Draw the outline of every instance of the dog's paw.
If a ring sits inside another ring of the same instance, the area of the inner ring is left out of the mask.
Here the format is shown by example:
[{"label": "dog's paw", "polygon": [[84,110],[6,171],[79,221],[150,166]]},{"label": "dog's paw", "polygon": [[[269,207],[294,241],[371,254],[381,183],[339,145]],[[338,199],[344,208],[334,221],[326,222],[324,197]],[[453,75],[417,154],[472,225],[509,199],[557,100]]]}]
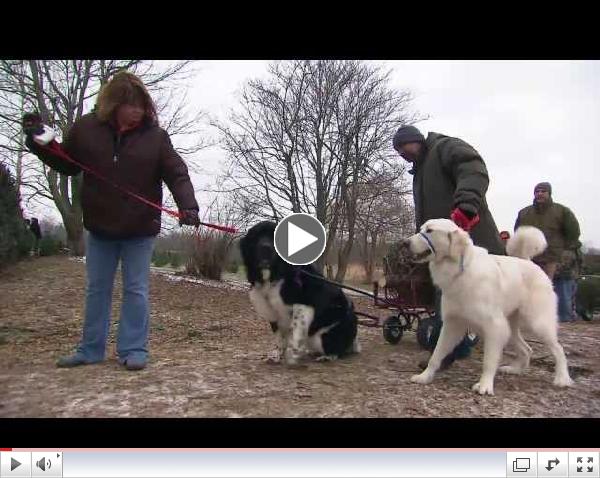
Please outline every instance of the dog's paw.
[{"label": "dog's paw", "polygon": [[286,357],[283,362],[286,366],[290,366],[292,367],[299,364],[300,362],[298,358],[295,358],[287,356]]},{"label": "dog's paw", "polygon": [[433,375],[423,372],[423,373],[411,376],[411,382],[421,384],[428,384],[432,382],[433,380]]},{"label": "dog's paw", "polygon": [[305,362],[299,361],[285,361],[285,366],[289,369],[303,369],[308,367],[308,366]]},{"label": "dog's paw", "polygon": [[282,362],[280,358],[281,357],[269,356],[265,359],[265,363],[271,365],[278,365]]},{"label": "dog's paw", "polygon": [[282,360],[282,355],[279,349],[276,349],[271,352],[270,352],[265,360],[265,363],[270,364],[281,364]]},{"label": "dog's paw", "polygon": [[302,365],[302,361],[303,355],[300,353],[288,350],[286,353],[284,357],[284,361],[285,365],[291,368],[297,367],[301,367]]},{"label": "dog's paw", "polygon": [[477,383],[473,385],[472,390],[480,394],[481,395],[494,395],[493,384],[493,383],[486,384],[482,384],[482,382],[477,382]]},{"label": "dog's paw", "polygon": [[574,381],[568,376],[564,376],[566,377],[556,377],[553,382],[554,386],[561,387],[570,387],[574,385]]},{"label": "dog's paw", "polygon": [[507,366],[500,366],[498,370],[503,373],[510,374],[521,374],[523,370],[522,368],[515,366],[509,365],[505,365]]},{"label": "dog's paw", "polygon": [[336,355],[320,355],[314,359],[317,362],[330,362],[334,361],[338,359],[338,356]]}]

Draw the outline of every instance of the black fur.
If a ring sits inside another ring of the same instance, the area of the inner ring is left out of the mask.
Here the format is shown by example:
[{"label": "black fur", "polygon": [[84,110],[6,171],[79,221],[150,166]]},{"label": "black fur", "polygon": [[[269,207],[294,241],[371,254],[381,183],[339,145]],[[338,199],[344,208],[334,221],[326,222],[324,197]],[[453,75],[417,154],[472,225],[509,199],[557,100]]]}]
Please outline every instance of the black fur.
[{"label": "black fur", "polygon": [[267,267],[271,270],[270,282],[276,282],[283,279],[281,294],[283,302],[287,305],[302,304],[313,307],[315,311],[314,318],[309,328],[309,336],[313,335],[321,329],[336,323],[338,324],[322,335],[323,348],[326,355],[342,356],[351,352],[353,342],[357,334],[357,320],[352,303],[339,287],[302,274],[301,270],[323,277],[312,265],[297,266],[291,265],[280,258],[274,249],[274,232],[277,224],[268,220],[253,226],[240,241],[240,250],[247,273],[247,279],[253,286],[257,283],[263,283],[261,269]]}]

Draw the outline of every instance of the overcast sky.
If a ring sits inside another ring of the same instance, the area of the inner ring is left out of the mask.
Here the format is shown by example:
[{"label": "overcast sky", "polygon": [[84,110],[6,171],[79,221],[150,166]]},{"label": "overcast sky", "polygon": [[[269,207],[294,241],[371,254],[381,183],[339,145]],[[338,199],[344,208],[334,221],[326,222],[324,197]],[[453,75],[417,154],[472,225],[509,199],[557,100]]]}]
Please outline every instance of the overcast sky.
[{"label": "overcast sky", "polygon": [[[512,230],[518,210],[530,204],[533,198],[533,187],[538,181],[552,182],[554,199],[572,209],[580,221],[583,240],[600,246],[600,223],[597,219],[599,205],[597,162],[600,154],[600,61],[388,61],[379,63],[393,70],[393,85],[398,88],[407,88],[415,94],[414,108],[430,118],[417,125],[425,135],[433,131],[459,137],[474,146],[486,161],[491,179],[487,199],[499,229]],[[235,102],[234,94],[247,78],[265,75],[267,61],[208,61],[199,63],[199,75],[193,86],[192,99],[211,113],[222,116]],[[214,150],[205,153],[203,163],[214,172],[222,159],[221,152]]]},{"label": "overcast sky", "polygon": [[[534,185],[542,180],[552,182],[554,200],[571,208],[580,221],[583,242],[600,246],[600,222],[597,218],[599,176],[595,164],[600,154],[600,61],[387,61],[379,63],[393,70],[393,87],[410,89],[415,96],[414,108],[430,118],[417,125],[426,137],[429,130],[459,137],[474,146],[486,161],[491,180],[487,198],[499,229],[512,230],[517,211],[532,202]],[[265,76],[267,61],[200,61],[197,65],[198,75],[191,83],[189,102],[222,119],[236,102],[235,93],[247,79]],[[224,159],[224,153],[215,148],[202,153],[200,159],[205,171],[203,176],[193,178],[196,188],[204,188],[210,185]]]}]

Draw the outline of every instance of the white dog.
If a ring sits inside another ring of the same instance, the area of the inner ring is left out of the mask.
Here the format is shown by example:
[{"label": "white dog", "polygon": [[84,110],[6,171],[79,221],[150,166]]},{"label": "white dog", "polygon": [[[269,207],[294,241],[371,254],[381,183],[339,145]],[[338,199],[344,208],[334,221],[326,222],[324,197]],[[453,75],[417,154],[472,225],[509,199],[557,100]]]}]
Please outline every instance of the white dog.
[{"label": "white dog", "polygon": [[505,345],[510,341],[515,348],[516,357],[511,364],[499,368],[504,372],[518,375],[529,365],[531,349],[521,336],[521,328],[528,329],[539,337],[549,348],[555,359],[554,385],[562,387],[572,385],[563,348],[558,341],[557,299],[550,280],[540,267],[528,260],[545,250],[547,244],[543,234],[539,229],[526,226],[519,228],[507,245],[508,253],[516,257],[491,255],[483,248],[475,246],[468,234],[448,219],[435,219],[426,222],[418,233],[406,240],[405,244],[418,262],[428,262],[433,281],[442,291],[441,309],[443,324],[438,342],[426,369],[420,374],[413,376],[411,381],[423,384],[431,382],[442,361],[464,337],[467,328],[474,330],[484,339],[483,373],[472,389],[482,394],[494,394],[494,379]]}]

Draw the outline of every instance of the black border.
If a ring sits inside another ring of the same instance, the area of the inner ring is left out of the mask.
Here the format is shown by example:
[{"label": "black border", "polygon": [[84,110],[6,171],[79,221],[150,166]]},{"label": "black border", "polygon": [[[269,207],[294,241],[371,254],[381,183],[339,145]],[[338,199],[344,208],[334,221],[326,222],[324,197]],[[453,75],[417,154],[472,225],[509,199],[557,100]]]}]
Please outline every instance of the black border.
[{"label": "black border", "polygon": [[220,448],[224,447],[247,448],[290,448],[471,448],[587,448],[599,446],[600,418],[564,419],[532,419],[528,418],[508,419],[429,419],[423,418],[401,419],[131,419],[0,419],[0,447],[19,448],[53,447],[62,448]]},{"label": "black border", "polygon": [[121,4],[118,13],[109,11],[84,15],[64,9],[53,18],[32,12],[25,22],[6,22],[0,34],[0,58],[91,58],[218,59],[254,59],[265,60],[301,58],[372,59],[478,59],[600,59],[600,44],[597,40],[597,20],[590,7],[566,8],[530,6],[522,2],[517,6],[509,4],[399,4],[347,3],[339,5],[315,4],[297,4],[260,5],[256,4],[166,5],[142,8]]}]

